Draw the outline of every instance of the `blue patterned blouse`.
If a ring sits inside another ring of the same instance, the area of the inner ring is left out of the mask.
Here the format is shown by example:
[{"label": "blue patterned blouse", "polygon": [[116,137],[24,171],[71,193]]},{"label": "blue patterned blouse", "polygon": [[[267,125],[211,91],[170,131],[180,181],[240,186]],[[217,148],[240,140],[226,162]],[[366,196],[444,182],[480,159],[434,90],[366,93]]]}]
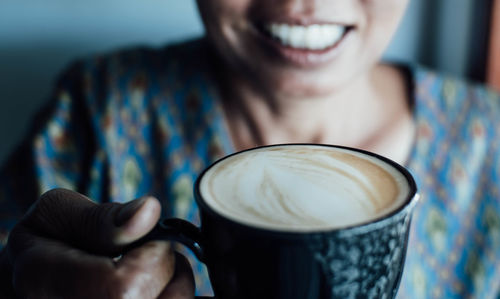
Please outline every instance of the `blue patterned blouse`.
[{"label": "blue patterned blouse", "polygon": [[[218,94],[209,70],[218,66],[208,62],[201,40],[157,49],[135,49],[81,61],[69,68],[59,80],[49,105],[36,117],[30,135],[0,171],[0,242],[6,242],[8,232],[31,203],[44,191],[57,187],[73,189],[85,194],[99,202],[124,202],[146,194],[154,195],[163,202],[163,216],[181,217],[198,224],[199,220],[192,193],[193,182],[202,169],[218,158],[234,151],[223,117]],[[405,269],[398,298],[499,298],[500,289],[500,96],[487,88],[440,76],[418,67],[409,68],[410,92],[414,102],[414,115],[418,131],[407,167],[415,175],[422,197],[414,215]],[[210,287],[204,267],[191,258],[195,268],[198,294],[210,294]]]}]

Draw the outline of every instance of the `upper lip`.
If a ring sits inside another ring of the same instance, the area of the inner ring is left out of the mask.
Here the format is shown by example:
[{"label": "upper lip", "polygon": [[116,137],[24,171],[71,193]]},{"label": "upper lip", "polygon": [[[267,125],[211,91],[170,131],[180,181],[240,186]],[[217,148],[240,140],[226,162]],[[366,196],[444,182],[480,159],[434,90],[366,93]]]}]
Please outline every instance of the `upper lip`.
[{"label": "upper lip", "polygon": [[264,19],[258,21],[258,23],[265,24],[277,23],[281,24],[294,25],[306,26],[313,25],[336,25],[348,27],[355,27],[355,23],[348,21],[333,21],[315,18],[303,17],[285,17],[281,16],[276,18]]}]

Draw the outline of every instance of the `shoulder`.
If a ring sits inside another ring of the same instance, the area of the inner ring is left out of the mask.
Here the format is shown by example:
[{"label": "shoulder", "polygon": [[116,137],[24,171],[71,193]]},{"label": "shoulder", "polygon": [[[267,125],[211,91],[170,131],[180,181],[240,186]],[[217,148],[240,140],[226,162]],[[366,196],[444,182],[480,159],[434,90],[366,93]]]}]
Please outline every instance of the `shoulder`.
[{"label": "shoulder", "polygon": [[[437,73],[417,66],[412,70],[414,86],[414,114],[417,127],[416,147],[415,156],[420,163],[429,166],[427,172],[450,181],[459,173],[467,174],[468,178],[478,178],[500,171],[500,94],[485,85],[458,78]],[[461,185],[453,183],[451,185],[456,186]]]},{"label": "shoulder", "polygon": [[158,48],[141,46],[130,48],[121,49],[113,52],[95,55],[82,59],[81,63],[84,67],[86,71],[106,71],[115,75],[125,75],[130,73],[145,72],[153,73],[164,72],[175,68],[179,71],[185,71],[199,64],[205,44],[204,40],[199,39],[170,44]]},{"label": "shoulder", "polygon": [[[171,74],[177,76],[188,74],[201,70],[202,62],[203,59],[201,53],[204,53],[205,41],[201,39],[197,39],[178,43],[170,44],[160,47],[150,47],[140,46],[121,49],[111,52],[92,55],[78,59],[63,72],[62,78],[75,78],[75,76],[81,77],[87,83],[87,87],[95,87],[89,81],[97,82],[109,85],[118,84],[136,77],[147,76],[149,80],[159,76]],[[116,82],[112,80],[121,80],[121,82]]]},{"label": "shoulder", "polygon": [[490,117],[492,121],[500,121],[500,93],[481,83],[466,80],[462,78],[441,74],[423,67],[415,66],[411,70],[413,76],[414,92],[415,100],[427,105],[448,117],[456,117],[461,113],[482,113],[484,117]]},{"label": "shoulder", "polygon": [[437,126],[450,130],[462,130],[462,133],[467,133],[470,129],[475,130],[479,127],[483,127],[491,135],[500,135],[500,93],[485,85],[480,83],[468,81],[464,79],[438,73],[422,67],[413,67],[411,71],[413,78],[414,97],[416,114],[420,117],[431,121],[435,120]]},{"label": "shoulder", "polygon": [[56,97],[61,93],[70,94],[73,99],[82,99],[82,103],[92,109],[102,110],[109,104],[120,102],[126,105],[127,101],[123,101],[128,95],[137,94],[147,95],[140,100],[147,102],[159,94],[172,94],[181,89],[187,89],[188,85],[198,84],[205,75],[206,65],[206,60],[204,56],[206,43],[203,39],[197,39],[155,48],[151,47],[134,47],[85,57],[77,60],[63,71],[57,82]]}]

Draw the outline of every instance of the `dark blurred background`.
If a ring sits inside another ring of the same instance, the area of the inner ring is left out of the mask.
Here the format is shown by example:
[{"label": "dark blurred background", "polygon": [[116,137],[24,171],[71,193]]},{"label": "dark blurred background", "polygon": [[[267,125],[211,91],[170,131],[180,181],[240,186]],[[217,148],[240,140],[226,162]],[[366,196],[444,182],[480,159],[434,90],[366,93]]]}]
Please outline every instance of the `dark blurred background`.
[{"label": "dark blurred background", "polygon": [[[0,139],[0,164],[21,139],[27,129],[30,117],[46,100],[56,75],[72,60],[79,57],[112,50],[120,47],[141,44],[159,46],[168,42],[185,39],[203,34],[203,29],[197,14],[194,0],[42,0],[0,0]],[[488,43],[491,0],[411,0],[407,14],[397,35],[386,55],[385,59],[422,64],[442,72],[479,81],[484,80]]]}]

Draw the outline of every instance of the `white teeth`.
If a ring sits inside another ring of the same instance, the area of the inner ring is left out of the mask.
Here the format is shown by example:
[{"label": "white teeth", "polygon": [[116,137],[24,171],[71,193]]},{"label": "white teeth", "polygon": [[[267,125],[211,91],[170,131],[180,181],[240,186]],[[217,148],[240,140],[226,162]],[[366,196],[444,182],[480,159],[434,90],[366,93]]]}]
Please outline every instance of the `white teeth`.
[{"label": "white teeth", "polygon": [[280,41],[284,45],[302,49],[320,50],[332,46],[341,39],[345,31],[345,26],[328,24],[322,25],[316,24],[308,26],[293,25],[273,23],[267,26],[267,29],[271,35]]}]

